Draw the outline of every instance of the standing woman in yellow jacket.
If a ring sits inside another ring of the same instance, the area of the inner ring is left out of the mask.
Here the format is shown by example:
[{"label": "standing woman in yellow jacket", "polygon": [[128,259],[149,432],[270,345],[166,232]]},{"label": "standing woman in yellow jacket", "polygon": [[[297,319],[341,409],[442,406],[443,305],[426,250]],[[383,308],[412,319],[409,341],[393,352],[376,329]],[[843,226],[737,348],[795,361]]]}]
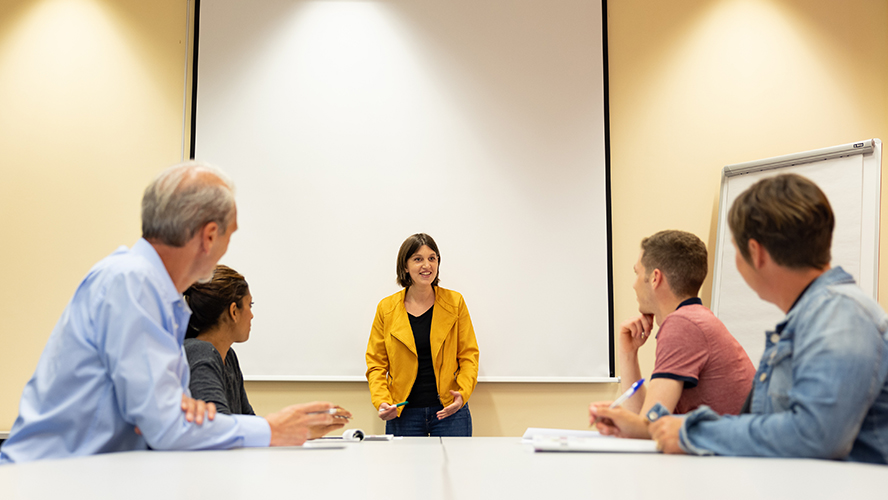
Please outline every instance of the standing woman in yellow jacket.
[{"label": "standing woman in yellow jacket", "polygon": [[479,353],[470,316],[464,300],[459,293],[439,287],[438,269],[440,257],[437,245],[429,235],[420,233],[411,236],[401,245],[397,261],[397,281],[404,289],[380,301],[372,327],[366,354],[367,376],[372,400],[380,418],[386,422],[386,433],[401,436],[472,436],[472,422],[467,402],[477,382]]}]

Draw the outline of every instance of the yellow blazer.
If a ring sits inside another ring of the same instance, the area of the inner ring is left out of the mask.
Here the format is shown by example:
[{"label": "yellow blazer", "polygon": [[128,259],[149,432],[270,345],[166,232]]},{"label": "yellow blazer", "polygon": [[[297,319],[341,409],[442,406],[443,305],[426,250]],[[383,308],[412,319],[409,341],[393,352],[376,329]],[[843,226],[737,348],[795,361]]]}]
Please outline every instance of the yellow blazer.
[{"label": "yellow blazer", "polygon": [[[372,327],[366,353],[367,376],[373,404],[377,409],[383,403],[395,404],[404,401],[410,393],[417,375],[418,357],[412,330],[404,304],[406,289],[380,300]],[[454,399],[449,390],[459,391],[465,403],[469,400],[477,381],[479,352],[470,316],[460,293],[435,286],[435,299],[430,332],[430,342],[439,399],[444,406],[451,404]],[[399,416],[403,407],[397,409]]]}]

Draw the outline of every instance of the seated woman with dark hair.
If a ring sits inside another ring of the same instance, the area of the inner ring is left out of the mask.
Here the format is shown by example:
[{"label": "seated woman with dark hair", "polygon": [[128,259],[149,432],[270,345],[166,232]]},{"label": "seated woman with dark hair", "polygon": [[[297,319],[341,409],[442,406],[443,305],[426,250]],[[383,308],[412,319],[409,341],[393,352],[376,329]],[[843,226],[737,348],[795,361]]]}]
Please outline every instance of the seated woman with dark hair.
[{"label": "seated woman with dark hair", "polygon": [[[184,295],[192,311],[184,345],[191,371],[190,388],[192,398],[214,403],[218,412],[229,414],[255,414],[247,398],[237,357],[231,345],[236,342],[243,342],[249,339],[252,319],[252,296],[245,278],[234,270],[224,265],[217,265],[210,281],[205,283],[196,283],[186,290]],[[353,415],[342,407],[334,406],[334,423],[326,426],[309,427],[309,439],[318,438],[333,430],[342,428]]]},{"label": "seated woman with dark hair", "polygon": [[226,414],[255,414],[249,402],[244,388],[243,377],[235,351],[230,346],[236,342],[243,342],[249,339],[252,317],[252,299],[247,282],[243,276],[227,266],[219,265],[215,269],[212,279],[206,283],[196,283],[186,290],[184,295],[193,312],[189,322],[184,345],[191,371],[190,390],[194,398],[214,403],[218,412]]}]

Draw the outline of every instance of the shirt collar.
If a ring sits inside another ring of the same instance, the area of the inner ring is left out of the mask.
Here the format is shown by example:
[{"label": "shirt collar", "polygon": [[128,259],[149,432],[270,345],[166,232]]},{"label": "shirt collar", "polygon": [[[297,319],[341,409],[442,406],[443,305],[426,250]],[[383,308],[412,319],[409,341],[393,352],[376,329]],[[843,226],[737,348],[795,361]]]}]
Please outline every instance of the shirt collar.
[{"label": "shirt collar", "polygon": [[815,279],[810,282],[802,291],[793,303],[789,310],[787,314],[792,311],[802,298],[805,294],[811,287],[817,279],[816,277]]},{"label": "shirt collar", "polygon": [[814,294],[816,290],[836,284],[845,283],[854,283],[854,278],[840,267],[840,266],[836,266],[825,272],[808,284],[802,292],[796,299],[783,320],[777,324],[775,331],[781,334],[795,312],[798,304],[802,303],[805,298]]},{"label": "shirt collar", "polygon": [[700,298],[696,297],[692,297],[681,302],[676,309],[677,310],[685,306],[692,305],[702,305],[702,301]]},{"label": "shirt collar", "polygon": [[183,301],[187,307],[182,294],[178,292],[162,260],[154,247],[144,238],[140,238],[132,247],[131,252],[142,257],[149,262],[151,266],[157,275],[159,283],[162,287],[161,291],[163,299],[170,303],[174,303],[178,301]]}]

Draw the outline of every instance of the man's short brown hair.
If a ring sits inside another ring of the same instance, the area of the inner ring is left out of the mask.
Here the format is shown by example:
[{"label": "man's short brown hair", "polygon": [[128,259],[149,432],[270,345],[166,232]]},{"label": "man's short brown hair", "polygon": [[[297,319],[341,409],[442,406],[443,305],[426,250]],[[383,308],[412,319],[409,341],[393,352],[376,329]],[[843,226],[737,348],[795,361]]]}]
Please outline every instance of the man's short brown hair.
[{"label": "man's short brown hair", "polygon": [[752,238],[766,249],[776,264],[793,269],[815,268],[822,269],[829,265],[831,258],[830,252],[832,235],[835,223],[834,215],[828,200],[818,186],[808,179],[796,174],[783,174],[760,180],[743,192],[734,202],[728,216],[728,222],[737,247],[744,259],[751,264],[748,242]]},{"label": "man's short brown hair", "polygon": [[647,275],[655,269],[659,269],[664,274],[673,293],[679,298],[690,297],[696,297],[707,274],[707,251],[704,243],[696,236],[687,232],[676,230],[665,230],[643,239],[641,243],[642,254],[641,261]]}]

